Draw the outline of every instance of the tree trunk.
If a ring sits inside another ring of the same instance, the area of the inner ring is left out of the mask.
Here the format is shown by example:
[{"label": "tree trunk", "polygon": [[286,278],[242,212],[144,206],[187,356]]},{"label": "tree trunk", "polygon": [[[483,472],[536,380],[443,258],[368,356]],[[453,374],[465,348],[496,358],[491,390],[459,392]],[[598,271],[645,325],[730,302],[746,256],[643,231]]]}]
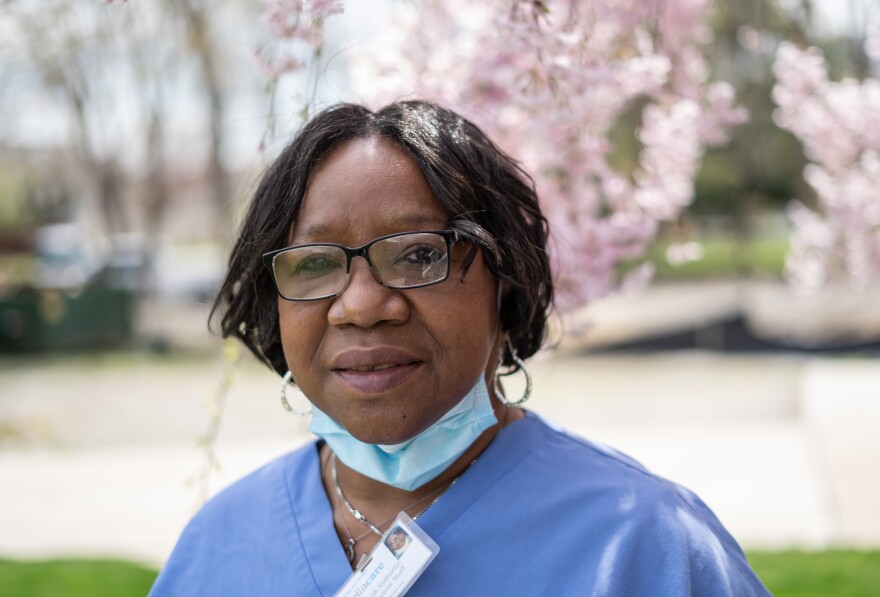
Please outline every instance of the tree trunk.
[{"label": "tree trunk", "polygon": [[206,174],[211,185],[212,199],[218,213],[217,230],[218,236],[224,244],[230,244],[232,239],[231,186],[229,174],[223,164],[225,103],[216,59],[211,43],[207,19],[203,8],[194,6],[192,0],[172,0],[172,5],[182,12],[187,24],[190,42],[200,67],[202,82],[207,97],[210,132],[210,147]]}]

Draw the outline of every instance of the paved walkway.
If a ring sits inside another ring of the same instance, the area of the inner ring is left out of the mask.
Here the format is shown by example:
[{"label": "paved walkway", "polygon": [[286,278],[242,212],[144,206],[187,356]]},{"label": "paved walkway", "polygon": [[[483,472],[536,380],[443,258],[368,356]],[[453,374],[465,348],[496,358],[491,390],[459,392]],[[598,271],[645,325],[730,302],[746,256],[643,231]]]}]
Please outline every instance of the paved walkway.
[{"label": "paved walkway", "polygon": [[[721,357],[692,352],[675,356],[571,358],[561,354],[534,364],[535,396],[530,406],[574,431],[629,453],[657,472],[696,490],[744,545],[752,547],[851,545],[880,545],[880,442],[876,429],[880,428],[880,366],[875,362],[777,358]],[[198,489],[192,480],[200,469],[202,455],[195,441],[206,425],[205,398],[222,371],[215,361],[178,363],[130,361],[106,365],[75,364],[22,366],[1,371],[0,410],[5,439],[0,456],[0,555],[22,557],[57,555],[112,555],[159,563],[166,557],[182,527],[198,504]],[[278,406],[275,379],[252,363],[243,366],[230,394],[218,446],[222,471],[211,480],[213,491],[307,439],[303,423],[286,415]]]},{"label": "paved walkway", "polygon": [[[746,547],[854,545],[880,546],[880,419],[880,362],[854,359],[823,360],[798,357],[727,357],[698,352],[656,356],[581,356],[559,351],[532,364],[536,392],[529,406],[574,431],[627,452],[657,472],[694,489]],[[49,362],[0,362],[0,556],[105,555],[161,564],[198,502],[198,488],[192,481],[202,466],[196,440],[207,424],[206,400],[223,373],[222,359],[113,357],[107,363],[81,358],[55,359]],[[211,480],[213,491],[307,439],[304,423],[283,412],[277,402],[277,378],[253,363],[242,364],[229,396],[217,447],[222,470]]]}]

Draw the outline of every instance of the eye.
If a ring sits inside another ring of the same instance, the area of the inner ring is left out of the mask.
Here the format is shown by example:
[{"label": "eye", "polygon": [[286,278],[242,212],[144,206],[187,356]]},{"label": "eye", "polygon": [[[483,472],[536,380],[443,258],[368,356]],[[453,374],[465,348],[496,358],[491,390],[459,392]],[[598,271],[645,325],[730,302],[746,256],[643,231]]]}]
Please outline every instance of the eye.
[{"label": "eye", "polygon": [[404,251],[398,259],[398,263],[409,265],[419,265],[424,266],[436,264],[445,258],[445,251],[430,245],[419,245],[411,247]]},{"label": "eye", "polygon": [[293,273],[293,276],[308,276],[313,277],[328,274],[338,269],[343,266],[338,259],[330,255],[324,254],[314,254],[306,257],[298,263]]}]

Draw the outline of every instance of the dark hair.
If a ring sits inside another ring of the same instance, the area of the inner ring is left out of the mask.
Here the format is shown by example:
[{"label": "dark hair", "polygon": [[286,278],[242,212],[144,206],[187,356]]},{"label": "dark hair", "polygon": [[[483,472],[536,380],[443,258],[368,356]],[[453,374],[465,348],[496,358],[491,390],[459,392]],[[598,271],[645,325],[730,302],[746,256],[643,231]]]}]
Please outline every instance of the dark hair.
[{"label": "dark hair", "polygon": [[[393,142],[414,160],[437,200],[450,216],[450,227],[461,238],[473,242],[464,270],[472,263],[478,246],[492,275],[509,284],[501,303],[500,322],[519,358],[525,359],[538,351],[545,338],[547,316],[553,300],[553,289],[546,247],[549,227],[540,209],[532,178],[511,158],[495,146],[477,126],[453,112],[425,101],[408,101],[391,104],[374,113],[360,105],[340,104],[313,116],[269,168],[258,185],[230,257],[228,271],[212,309],[209,321],[219,309],[222,313],[221,330],[223,337],[236,336],[262,361],[282,375],[287,369],[280,338],[276,290],[261,260],[261,254],[284,246],[310,177],[318,162],[348,140],[380,136]],[[506,349],[502,360],[508,366],[515,364]]]}]

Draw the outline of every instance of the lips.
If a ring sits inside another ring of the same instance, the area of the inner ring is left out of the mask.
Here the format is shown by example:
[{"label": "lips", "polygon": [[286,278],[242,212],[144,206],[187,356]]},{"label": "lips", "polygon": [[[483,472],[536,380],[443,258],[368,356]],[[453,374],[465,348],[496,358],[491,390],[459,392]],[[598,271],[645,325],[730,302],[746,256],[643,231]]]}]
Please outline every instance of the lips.
[{"label": "lips", "polygon": [[331,360],[330,367],[341,383],[353,392],[371,394],[386,392],[406,383],[424,364],[424,360],[409,351],[394,347],[372,347],[366,348],[349,349],[338,354]]},{"label": "lips", "polygon": [[348,369],[349,371],[362,372],[379,371],[400,365],[395,363],[396,364],[386,364],[374,366],[370,366],[358,367]]}]

